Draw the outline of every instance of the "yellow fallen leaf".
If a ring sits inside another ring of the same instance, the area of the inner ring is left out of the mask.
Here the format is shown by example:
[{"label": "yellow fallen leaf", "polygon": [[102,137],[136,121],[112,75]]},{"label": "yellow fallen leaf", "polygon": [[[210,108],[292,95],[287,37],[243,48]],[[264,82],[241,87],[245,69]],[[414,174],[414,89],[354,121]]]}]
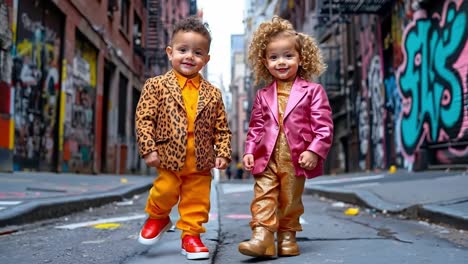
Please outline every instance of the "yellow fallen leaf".
[{"label": "yellow fallen leaf", "polygon": [[121,178],[120,181],[122,183],[127,183],[128,181],[128,179],[126,178]]}]

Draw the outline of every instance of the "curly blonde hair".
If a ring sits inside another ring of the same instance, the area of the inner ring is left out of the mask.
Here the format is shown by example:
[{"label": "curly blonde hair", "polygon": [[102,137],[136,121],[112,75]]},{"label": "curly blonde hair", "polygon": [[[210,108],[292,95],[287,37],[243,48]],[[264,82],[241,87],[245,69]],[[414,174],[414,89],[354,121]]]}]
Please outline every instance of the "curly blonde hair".
[{"label": "curly blonde hair", "polygon": [[255,85],[258,85],[262,80],[268,83],[273,81],[273,77],[263,63],[263,60],[266,59],[266,49],[268,44],[273,40],[279,37],[291,37],[295,39],[296,43],[296,48],[299,54],[301,62],[297,73],[302,79],[311,80],[312,78],[320,76],[326,70],[326,65],[323,61],[321,52],[315,39],[308,35],[303,33],[296,32],[292,25],[289,21],[278,16],[274,16],[270,21],[262,22],[254,33],[249,47],[248,58],[255,76]]}]

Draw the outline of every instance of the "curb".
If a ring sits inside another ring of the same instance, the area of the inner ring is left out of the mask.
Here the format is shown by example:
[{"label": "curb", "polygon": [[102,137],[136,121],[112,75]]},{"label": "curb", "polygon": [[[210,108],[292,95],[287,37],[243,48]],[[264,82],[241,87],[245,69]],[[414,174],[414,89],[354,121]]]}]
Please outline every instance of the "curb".
[{"label": "curb", "polygon": [[432,222],[437,222],[447,224],[453,227],[460,229],[468,230],[468,215],[462,215],[457,211],[449,209],[451,208],[446,208],[442,206],[434,205],[425,205],[423,206],[419,206],[418,211],[418,215],[419,217],[428,219]]},{"label": "curb", "polygon": [[114,190],[102,193],[89,194],[71,197],[51,198],[29,201],[4,211],[0,213],[0,228],[10,225],[18,225],[30,223],[41,220],[59,217],[87,209],[87,208],[100,206],[127,198],[131,197],[136,194],[144,192],[150,189],[153,183],[146,183],[144,184],[136,185],[129,187],[120,187]]},{"label": "curb", "polygon": [[434,205],[409,204],[405,205],[388,203],[374,194],[370,192],[360,190],[356,191],[340,188],[334,188],[321,186],[307,187],[304,192],[307,194],[317,195],[334,200],[340,201],[376,210],[382,213],[395,214],[401,214],[413,220],[420,219],[427,219],[427,221],[434,223],[440,223],[449,225],[455,228],[468,230],[468,215],[462,215],[457,211],[442,206]]}]

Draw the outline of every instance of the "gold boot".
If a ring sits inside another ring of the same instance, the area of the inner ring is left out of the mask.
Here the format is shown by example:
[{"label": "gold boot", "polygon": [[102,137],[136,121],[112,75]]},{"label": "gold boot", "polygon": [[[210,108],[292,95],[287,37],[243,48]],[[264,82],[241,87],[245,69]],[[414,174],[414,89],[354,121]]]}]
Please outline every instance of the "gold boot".
[{"label": "gold boot", "polygon": [[296,256],[300,254],[299,247],[296,240],[296,232],[292,231],[278,231],[277,235],[278,251],[278,255],[281,256]]},{"label": "gold boot", "polygon": [[253,230],[252,237],[249,241],[241,242],[238,247],[240,253],[250,256],[255,257],[272,257],[276,255],[276,251],[274,238],[274,234],[270,231],[263,227],[255,227]]}]

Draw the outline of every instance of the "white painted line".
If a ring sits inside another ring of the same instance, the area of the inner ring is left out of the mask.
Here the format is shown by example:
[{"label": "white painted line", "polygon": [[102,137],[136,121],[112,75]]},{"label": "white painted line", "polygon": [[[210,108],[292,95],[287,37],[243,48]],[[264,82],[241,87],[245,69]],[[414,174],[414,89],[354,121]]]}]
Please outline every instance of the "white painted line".
[{"label": "white painted line", "polygon": [[225,194],[241,192],[244,192],[253,191],[253,184],[222,184],[223,192]]},{"label": "white painted line", "polygon": [[304,218],[300,217],[299,221],[301,225],[302,224],[308,224],[308,223]]},{"label": "white painted line", "polygon": [[374,176],[365,176],[361,177],[345,178],[340,179],[322,180],[315,180],[317,181],[312,180],[308,182],[309,184],[316,185],[332,184],[341,183],[351,182],[364,181],[368,181],[375,180],[379,179],[384,178],[384,175],[376,175]]},{"label": "white painted line", "polygon": [[105,242],[105,240],[96,240],[92,241],[83,241],[82,244],[100,244]]},{"label": "white painted line", "polygon": [[0,210],[2,210],[6,208],[7,207],[0,207]]},{"label": "white painted line", "polygon": [[22,203],[22,201],[0,201],[0,205],[16,205]]},{"label": "white painted line", "polygon": [[148,216],[145,214],[141,214],[137,215],[130,216],[111,218],[103,219],[92,221],[79,223],[71,224],[67,225],[57,226],[54,228],[63,229],[70,229],[70,230],[83,227],[91,226],[93,225],[106,223],[113,222],[121,222],[134,220],[139,219],[145,218]]}]

